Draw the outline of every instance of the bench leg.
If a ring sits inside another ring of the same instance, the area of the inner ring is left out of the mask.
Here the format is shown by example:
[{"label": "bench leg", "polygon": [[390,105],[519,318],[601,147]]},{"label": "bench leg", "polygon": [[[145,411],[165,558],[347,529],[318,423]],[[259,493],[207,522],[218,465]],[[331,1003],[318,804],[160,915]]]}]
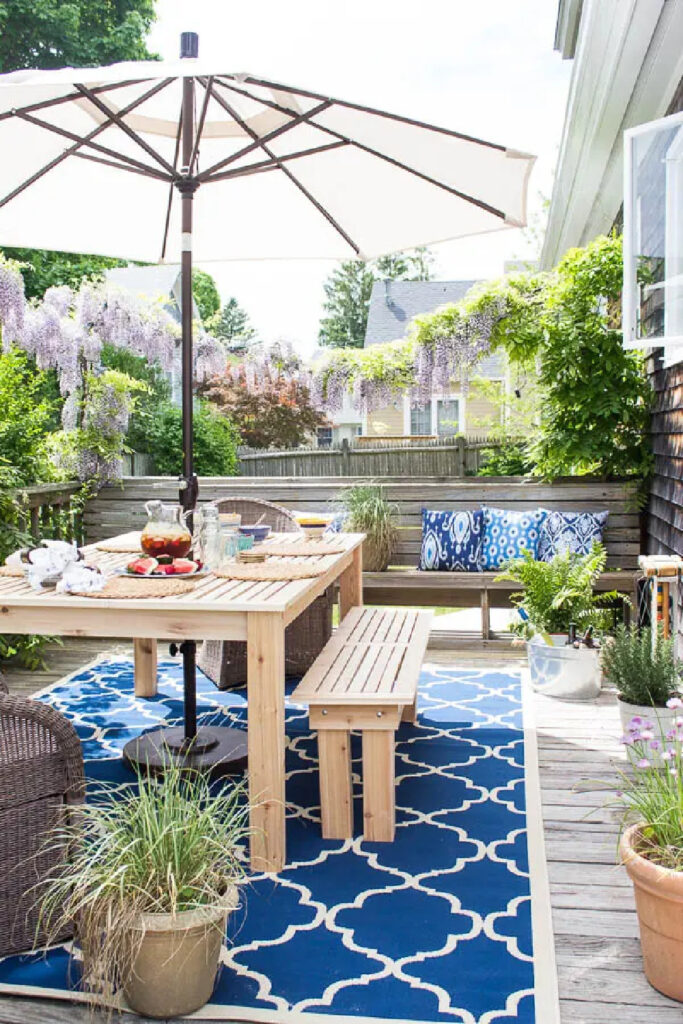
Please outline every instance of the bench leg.
[{"label": "bench leg", "polygon": [[157,640],[145,638],[137,638],[133,640],[134,646],[134,688],[135,696],[148,698],[157,695]]},{"label": "bench leg", "polygon": [[324,839],[344,839],[353,837],[353,819],[350,734],[347,730],[326,729],[318,731],[319,771],[321,806],[322,834]]},{"label": "bench leg", "polygon": [[417,694],[414,700],[411,704],[405,706],[402,711],[401,717],[401,721],[411,724],[415,724],[417,721]]},{"label": "bench leg", "polygon": [[364,838],[369,841],[380,842],[393,842],[395,831],[395,771],[394,767],[395,745],[395,735],[393,730],[364,730],[362,736],[363,778],[363,806]]},{"label": "bench leg", "polygon": [[487,589],[482,589],[480,597],[481,603],[482,636],[484,640],[489,640],[491,637],[490,614],[489,597]]}]

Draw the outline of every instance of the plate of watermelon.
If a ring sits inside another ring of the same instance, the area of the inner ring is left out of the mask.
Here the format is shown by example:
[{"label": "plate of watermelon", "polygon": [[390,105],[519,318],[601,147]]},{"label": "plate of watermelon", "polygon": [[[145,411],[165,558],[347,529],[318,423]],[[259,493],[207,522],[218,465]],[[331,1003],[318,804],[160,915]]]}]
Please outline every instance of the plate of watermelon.
[{"label": "plate of watermelon", "polygon": [[156,558],[145,555],[137,558],[130,562],[125,568],[118,571],[118,575],[136,578],[157,578],[165,576],[171,576],[175,578],[183,578],[192,577],[203,574],[203,568],[201,563],[187,558],[173,558],[168,555],[161,555]]}]

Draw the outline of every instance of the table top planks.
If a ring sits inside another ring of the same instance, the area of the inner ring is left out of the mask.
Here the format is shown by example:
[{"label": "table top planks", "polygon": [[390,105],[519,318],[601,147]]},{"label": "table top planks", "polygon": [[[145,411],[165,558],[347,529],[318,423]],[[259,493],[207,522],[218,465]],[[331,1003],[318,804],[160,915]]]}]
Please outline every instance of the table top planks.
[{"label": "table top planks", "polygon": [[[345,552],[294,558],[295,565],[310,562],[324,565],[327,571],[321,576],[289,581],[244,581],[220,579],[209,573],[198,580],[193,591],[182,595],[157,598],[95,599],[56,593],[53,589],[35,593],[25,580],[14,577],[0,577],[0,607],[73,611],[96,606],[107,609],[139,610],[142,614],[156,611],[198,614],[205,610],[232,612],[269,612],[287,616],[288,611],[308,603],[309,591],[320,593],[335,580],[351,561],[353,551],[361,545],[365,536],[361,534],[334,534],[334,547],[344,544]],[[104,552],[91,545],[83,549],[86,560],[108,574],[125,567],[135,556],[130,552]],[[271,535],[280,543],[292,543],[300,538],[298,533]],[[285,556],[273,556],[276,563],[289,561]]]}]

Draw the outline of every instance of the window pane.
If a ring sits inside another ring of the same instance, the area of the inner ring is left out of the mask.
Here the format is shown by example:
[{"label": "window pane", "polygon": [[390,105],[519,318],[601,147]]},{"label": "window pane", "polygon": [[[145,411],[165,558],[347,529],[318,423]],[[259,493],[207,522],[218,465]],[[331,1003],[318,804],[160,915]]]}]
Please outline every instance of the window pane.
[{"label": "window pane", "polygon": [[455,399],[446,399],[437,401],[437,433],[441,436],[449,436],[456,435],[459,431],[459,400]]},{"label": "window pane", "polygon": [[432,433],[431,414],[431,403],[424,405],[413,405],[411,408],[411,414],[410,431],[411,435],[429,435]]},{"label": "window pane", "polygon": [[683,336],[683,126],[678,118],[672,123],[667,119],[664,124],[643,133],[634,135],[631,141],[632,171],[633,178],[632,195],[625,198],[630,207],[630,233],[633,256],[629,272],[635,280],[635,339],[657,344],[663,337],[671,338]]}]

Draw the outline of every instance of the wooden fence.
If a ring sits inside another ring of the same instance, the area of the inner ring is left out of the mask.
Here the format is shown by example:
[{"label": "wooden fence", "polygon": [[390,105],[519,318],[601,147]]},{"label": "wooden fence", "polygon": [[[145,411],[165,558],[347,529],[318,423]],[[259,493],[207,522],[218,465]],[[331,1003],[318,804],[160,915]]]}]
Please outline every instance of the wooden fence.
[{"label": "wooden fence", "polygon": [[497,443],[487,439],[457,437],[444,439],[422,439],[417,443],[409,439],[363,439],[362,444],[352,446],[345,440],[336,448],[301,448],[284,451],[258,450],[241,450],[239,467],[241,476],[256,477],[400,477],[457,477],[474,476],[487,461],[488,453]]},{"label": "wooden fence", "polygon": [[[422,509],[474,509],[484,504],[518,510],[542,507],[567,510],[610,511],[604,537],[608,555],[608,568],[636,569],[640,546],[640,523],[636,503],[637,486],[631,482],[604,482],[582,478],[562,479],[549,484],[533,479],[519,477],[452,479],[416,478],[406,473],[399,478],[381,480],[387,499],[396,505],[399,538],[393,564],[416,567],[419,558]],[[266,499],[291,509],[310,512],[338,510],[343,493],[356,481],[324,478],[201,478],[199,501],[211,501],[223,497],[240,496]],[[171,477],[125,478],[121,484],[106,487],[85,508],[85,524],[88,541],[94,541],[142,527],[145,522],[144,503],[153,497],[173,502],[178,501],[178,482]]]}]

